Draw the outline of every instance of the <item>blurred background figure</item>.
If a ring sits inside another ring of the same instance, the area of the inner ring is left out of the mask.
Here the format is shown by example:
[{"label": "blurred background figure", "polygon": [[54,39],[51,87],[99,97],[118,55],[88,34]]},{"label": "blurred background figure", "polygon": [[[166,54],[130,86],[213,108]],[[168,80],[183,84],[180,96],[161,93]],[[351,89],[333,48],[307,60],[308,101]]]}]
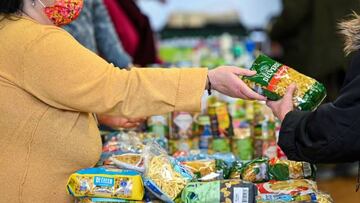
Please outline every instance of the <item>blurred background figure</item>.
[{"label": "blurred background figure", "polygon": [[272,41],[273,55],[277,57],[282,62],[296,69],[305,74],[315,78],[325,84],[328,93],[327,100],[332,101],[337,97],[339,89],[342,85],[346,66],[348,62],[343,51],[343,42],[341,37],[338,32],[338,23],[348,17],[353,11],[357,12],[360,11],[360,2],[357,0],[348,0],[344,1],[340,0],[299,0],[295,1],[291,0],[282,0],[283,4],[282,14],[275,19],[269,35]]},{"label": "blurred background figure", "polygon": [[105,7],[102,0],[85,0],[83,9],[78,19],[69,25],[62,27],[66,30],[78,41],[84,46],[89,49],[103,57],[104,59],[118,67],[124,68],[128,67],[131,62],[131,58],[129,56],[124,50],[121,43],[118,38],[111,20]]},{"label": "blurred background figure", "polygon": [[123,44],[124,48],[129,55],[133,58],[133,63],[137,65],[143,66],[147,66],[156,63],[161,63],[157,56],[156,46],[153,31],[150,24],[148,17],[144,15],[134,0],[103,0],[108,10],[112,20],[115,26],[116,31],[119,38]]}]

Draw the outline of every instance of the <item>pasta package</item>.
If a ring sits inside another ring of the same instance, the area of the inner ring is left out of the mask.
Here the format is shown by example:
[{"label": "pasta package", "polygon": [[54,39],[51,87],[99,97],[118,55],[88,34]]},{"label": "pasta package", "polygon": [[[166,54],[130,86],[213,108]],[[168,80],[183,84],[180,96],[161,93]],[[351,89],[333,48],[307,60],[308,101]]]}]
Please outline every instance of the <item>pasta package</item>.
[{"label": "pasta package", "polygon": [[68,181],[67,188],[68,193],[76,197],[91,197],[110,198],[114,198],[130,200],[142,200],[144,195],[144,188],[142,179],[140,173],[134,171],[126,170],[113,169],[97,168],[90,168],[86,169],[83,169],[71,175]]},{"label": "pasta package", "polygon": [[80,198],[74,202],[77,203],[144,203],[144,201],[137,201],[121,199],[107,198]]},{"label": "pasta package", "polygon": [[218,177],[220,175],[216,173],[216,161],[214,160],[198,160],[196,161],[192,161],[182,162],[183,165],[189,170],[199,179],[205,179],[205,181],[207,177],[213,177],[215,174],[215,177]]},{"label": "pasta package", "polygon": [[179,162],[172,157],[168,156],[166,152],[156,143],[152,142],[147,144],[144,150],[144,156],[145,172],[143,176],[144,180],[144,184],[147,189],[160,199],[165,202],[173,202],[183,189],[190,181],[194,179],[193,174]]},{"label": "pasta package", "polygon": [[326,96],[326,90],[323,84],[320,83],[314,79],[304,75],[291,68],[272,59],[264,55],[259,55],[250,69],[257,71],[257,74],[253,76],[247,76],[243,77],[244,82],[251,88],[258,93],[265,96],[271,100],[278,100],[284,96],[286,92],[288,86],[294,82],[297,86],[297,90],[294,95],[293,100],[294,106],[301,110],[313,110],[323,101]]},{"label": "pasta package", "polygon": [[115,155],[114,155],[108,159],[113,163],[111,164],[113,164],[119,168],[122,169],[134,170],[142,173],[144,171],[143,162],[142,156],[140,154],[126,153],[127,154]]},{"label": "pasta package", "polygon": [[279,180],[300,179],[314,179],[316,174],[315,175],[316,171],[315,166],[309,163],[305,162],[301,162],[286,160],[281,160],[277,158],[274,158],[269,161],[269,169],[270,179],[275,180]]},{"label": "pasta package", "polygon": [[240,202],[253,203],[255,202],[255,197],[257,193],[256,186],[251,183],[239,180],[216,180],[218,181],[206,182],[193,182],[188,184],[183,191],[181,197],[181,202],[186,203],[209,203],[207,202],[216,203],[232,203],[232,202],[236,203]]},{"label": "pasta package", "polygon": [[265,183],[261,183],[257,184],[258,191],[258,195],[256,198],[257,202],[262,203],[293,202],[318,202],[323,201],[324,198],[321,196],[314,181],[306,179],[296,179],[298,180],[276,181],[270,181]]},{"label": "pasta package", "polygon": [[269,180],[269,173],[268,159],[264,158],[259,158],[261,159],[256,159],[252,161],[245,163],[241,170],[241,177],[243,180],[255,183],[261,182],[265,182]]},{"label": "pasta package", "polygon": [[313,181],[308,179],[296,179],[298,180],[277,181],[271,181],[263,183],[260,183],[256,185],[258,189],[259,195],[266,194],[281,194],[302,195],[316,193],[317,191],[317,187],[316,182]]}]

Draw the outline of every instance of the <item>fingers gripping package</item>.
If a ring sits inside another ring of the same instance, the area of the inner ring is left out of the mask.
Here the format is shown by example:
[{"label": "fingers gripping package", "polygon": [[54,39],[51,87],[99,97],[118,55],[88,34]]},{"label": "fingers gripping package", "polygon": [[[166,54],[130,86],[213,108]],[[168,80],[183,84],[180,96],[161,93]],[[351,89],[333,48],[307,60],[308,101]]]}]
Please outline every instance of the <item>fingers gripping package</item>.
[{"label": "fingers gripping package", "polygon": [[154,194],[158,198],[165,202],[173,202],[176,198],[190,181],[194,179],[194,175],[179,162],[172,157],[168,156],[166,152],[155,142],[152,142],[147,144],[143,152],[144,156],[145,172],[143,176],[144,180],[144,184],[146,188]]},{"label": "fingers gripping package", "polygon": [[288,86],[293,83],[297,84],[297,89],[293,98],[294,106],[300,110],[308,111],[314,110],[323,100],[326,96],[326,90],[324,86],[316,80],[302,74],[293,69],[270,58],[264,55],[260,55],[255,61],[250,69],[257,71],[257,74],[253,76],[247,76],[243,77],[244,82],[251,88],[258,93],[265,96],[269,99],[275,101],[281,99],[285,94]]},{"label": "fingers gripping package", "polygon": [[142,179],[140,173],[134,171],[114,169],[96,168],[89,168],[87,169],[83,169],[71,175],[68,181],[67,188],[68,192],[75,197],[81,198],[82,197],[92,197],[111,198],[115,198],[133,200],[142,200],[144,195],[144,189]]}]

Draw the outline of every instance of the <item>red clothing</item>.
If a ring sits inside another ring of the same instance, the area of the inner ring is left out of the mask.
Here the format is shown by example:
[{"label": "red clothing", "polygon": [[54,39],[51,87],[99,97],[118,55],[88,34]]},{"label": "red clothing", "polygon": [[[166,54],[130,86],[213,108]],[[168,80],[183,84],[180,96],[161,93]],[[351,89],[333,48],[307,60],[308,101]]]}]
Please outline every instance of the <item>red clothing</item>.
[{"label": "red clothing", "polygon": [[153,34],[148,17],[143,14],[137,5],[133,0],[103,0],[106,6],[112,19],[120,40],[121,40],[124,47],[128,54],[132,56],[134,64],[145,66],[155,63],[159,63],[160,61],[157,57],[157,52],[155,46],[155,42]]},{"label": "red clothing", "polygon": [[109,12],[118,35],[126,52],[134,58],[139,42],[139,36],[133,24],[130,20],[127,15],[123,10],[122,7],[118,6],[117,2],[113,0],[104,0],[104,2]]}]

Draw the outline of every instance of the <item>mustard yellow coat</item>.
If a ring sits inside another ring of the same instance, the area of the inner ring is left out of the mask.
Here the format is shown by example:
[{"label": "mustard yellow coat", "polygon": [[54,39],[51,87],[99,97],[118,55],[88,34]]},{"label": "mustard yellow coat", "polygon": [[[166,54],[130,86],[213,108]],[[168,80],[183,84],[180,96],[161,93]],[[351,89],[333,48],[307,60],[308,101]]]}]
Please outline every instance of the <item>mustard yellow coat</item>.
[{"label": "mustard yellow coat", "polygon": [[173,111],[199,111],[201,98],[206,82],[207,70],[198,68],[188,69],[132,69],[131,71],[121,70],[108,63],[79,44],[65,31],[57,27],[41,25],[30,19],[24,17],[16,20],[4,20],[0,22],[0,189],[0,202],[27,202],[31,203],[50,202],[72,202],[71,198],[66,192],[67,179],[70,174],[80,169],[93,166],[97,161],[101,152],[101,142],[96,122],[91,113],[95,113],[133,117],[141,117]]}]

